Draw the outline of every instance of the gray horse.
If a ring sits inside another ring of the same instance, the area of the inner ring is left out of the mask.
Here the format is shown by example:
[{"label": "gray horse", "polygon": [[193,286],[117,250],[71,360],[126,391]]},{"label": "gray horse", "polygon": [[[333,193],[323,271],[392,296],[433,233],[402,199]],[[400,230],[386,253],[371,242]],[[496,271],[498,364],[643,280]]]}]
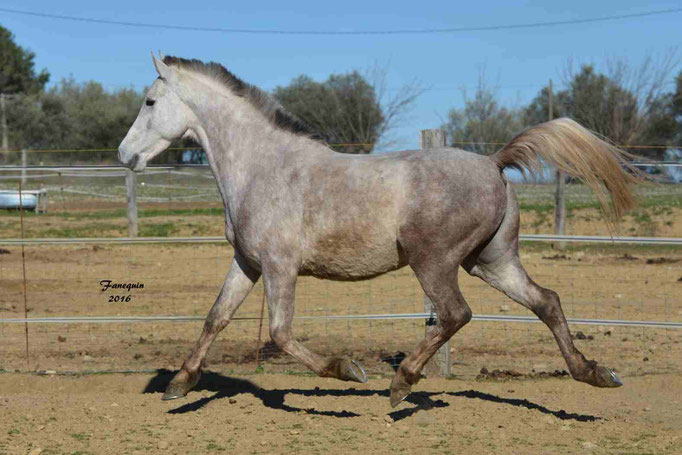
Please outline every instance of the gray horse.
[{"label": "gray horse", "polygon": [[323,377],[362,382],[368,380],[364,371],[353,359],[323,357],[308,350],[291,336],[297,276],[306,274],[325,279],[354,281],[371,278],[409,265],[438,313],[436,328],[402,361],[390,386],[392,407],[408,396],[428,359],[473,316],[458,286],[458,271],[460,266],[535,313],[552,331],[574,379],[599,387],[615,387],[623,385],[613,371],[585,358],[574,346],[557,294],[534,283],[520,263],[518,252],[519,204],[502,171],[509,166],[531,171],[541,169],[546,162],[588,183],[613,219],[635,204],[628,187],[639,180],[628,169],[624,153],[604,142],[570,119],[562,118],[527,129],[491,157],[449,148],[410,151],[364,156],[340,154],[312,138],[309,129],[264,92],[240,80],[219,64],[167,56],[161,60],[153,57],[158,79],[154,82],[135,122],[119,147],[119,159],[136,172],[145,168],[147,162],[180,137],[191,137],[202,145],[217,183],[224,205],[227,241],[235,248],[234,260],[217,299],[209,313],[198,342],[163,395],[164,401],[185,396],[196,384],[209,347],[228,322],[262,274],[267,298],[271,337],[280,348]]}]

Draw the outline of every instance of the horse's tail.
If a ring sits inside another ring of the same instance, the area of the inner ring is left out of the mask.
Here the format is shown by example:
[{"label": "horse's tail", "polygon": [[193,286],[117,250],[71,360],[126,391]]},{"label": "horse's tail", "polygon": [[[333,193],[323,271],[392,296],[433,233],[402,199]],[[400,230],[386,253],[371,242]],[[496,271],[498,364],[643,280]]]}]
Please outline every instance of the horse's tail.
[{"label": "horse's tail", "polygon": [[[618,218],[626,211],[637,206],[630,187],[642,180],[643,173],[627,162],[633,156],[602,140],[570,118],[559,118],[527,129],[518,135],[491,157],[501,169],[508,167],[518,168],[523,174],[527,170],[533,173],[541,172],[544,162],[553,166],[571,176],[578,178],[588,185],[594,193],[606,215],[609,223]],[[607,195],[609,195],[613,204],[609,205]]]}]

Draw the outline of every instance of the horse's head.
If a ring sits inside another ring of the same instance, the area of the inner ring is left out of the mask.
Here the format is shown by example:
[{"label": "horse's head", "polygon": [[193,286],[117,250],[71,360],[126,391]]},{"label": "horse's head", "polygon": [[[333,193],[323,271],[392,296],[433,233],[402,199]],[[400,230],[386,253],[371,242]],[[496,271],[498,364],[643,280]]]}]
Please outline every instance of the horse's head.
[{"label": "horse's head", "polygon": [[146,98],[134,123],[118,148],[120,161],[127,166],[136,171],[144,170],[148,161],[169,147],[172,141],[183,136],[197,123],[197,119],[193,111],[183,102],[178,94],[177,86],[180,78],[177,69],[166,64],[152,55],[154,65],[159,76],[148,91]]}]

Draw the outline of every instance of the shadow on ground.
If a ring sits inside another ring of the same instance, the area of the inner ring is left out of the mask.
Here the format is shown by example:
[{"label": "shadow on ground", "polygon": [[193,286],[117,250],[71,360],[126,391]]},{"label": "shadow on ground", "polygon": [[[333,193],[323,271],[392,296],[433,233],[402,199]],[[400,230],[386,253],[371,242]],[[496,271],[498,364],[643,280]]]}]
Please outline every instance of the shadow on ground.
[{"label": "shadow on ground", "polygon": [[[313,408],[302,409],[285,404],[286,395],[299,395],[309,397],[355,397],[378,396],[385,397],[388,406],[389,390],[361,389],[350,388],[342,389],[298,389],[294,388],[269,390],[262,388],[247,380],[227,377],[217,373],[208,371],[204,372],[194,391],[208,391],[217,393],[209,397],[204,397],[192,402],[187,403],[168,411],[169,414],[180,414],[197,411],[212,401],[235,396],[239,394],[248,393],[261,400],[264,405],[270,408],[291,412],[304,412],[308,414],[344,418],[361,416],[350,411],[320,411]],[[474,390],[455,392],[413,392],[404,401],[414,406],[394,411],[388,414],[395,421],[409,417],[422,410],[450,406],[447,402],[432,397],[441,396],[449,396],[487,401],[529,409],[553,416],[559,419],[586,422],[600,420],[600,417],[567,412],[563,410],[555,411],[525,399],[506,398]],[[142,393],[163,393],[176,372],[160,368],[144,389]]]}]

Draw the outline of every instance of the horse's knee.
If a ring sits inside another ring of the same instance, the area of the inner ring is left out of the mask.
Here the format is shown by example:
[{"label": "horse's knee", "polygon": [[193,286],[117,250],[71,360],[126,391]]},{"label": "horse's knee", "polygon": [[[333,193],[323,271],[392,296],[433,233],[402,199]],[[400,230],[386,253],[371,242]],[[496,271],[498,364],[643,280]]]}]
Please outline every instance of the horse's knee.
[{"label": "horse's knee", "polygon": [[291,334],[289,330],[283,327],[279,326],[270,326],[270,335],[273,342],[281,349],[285,351],[291,340]]},{"label": "horse's knee", "polygon": [[213,312],[209,312],[209,314],[206,318],[204,328],[207,333],[216,334],[220,332],[228,325],[229,321],[228,319],[223,317],[219,314]]}]

